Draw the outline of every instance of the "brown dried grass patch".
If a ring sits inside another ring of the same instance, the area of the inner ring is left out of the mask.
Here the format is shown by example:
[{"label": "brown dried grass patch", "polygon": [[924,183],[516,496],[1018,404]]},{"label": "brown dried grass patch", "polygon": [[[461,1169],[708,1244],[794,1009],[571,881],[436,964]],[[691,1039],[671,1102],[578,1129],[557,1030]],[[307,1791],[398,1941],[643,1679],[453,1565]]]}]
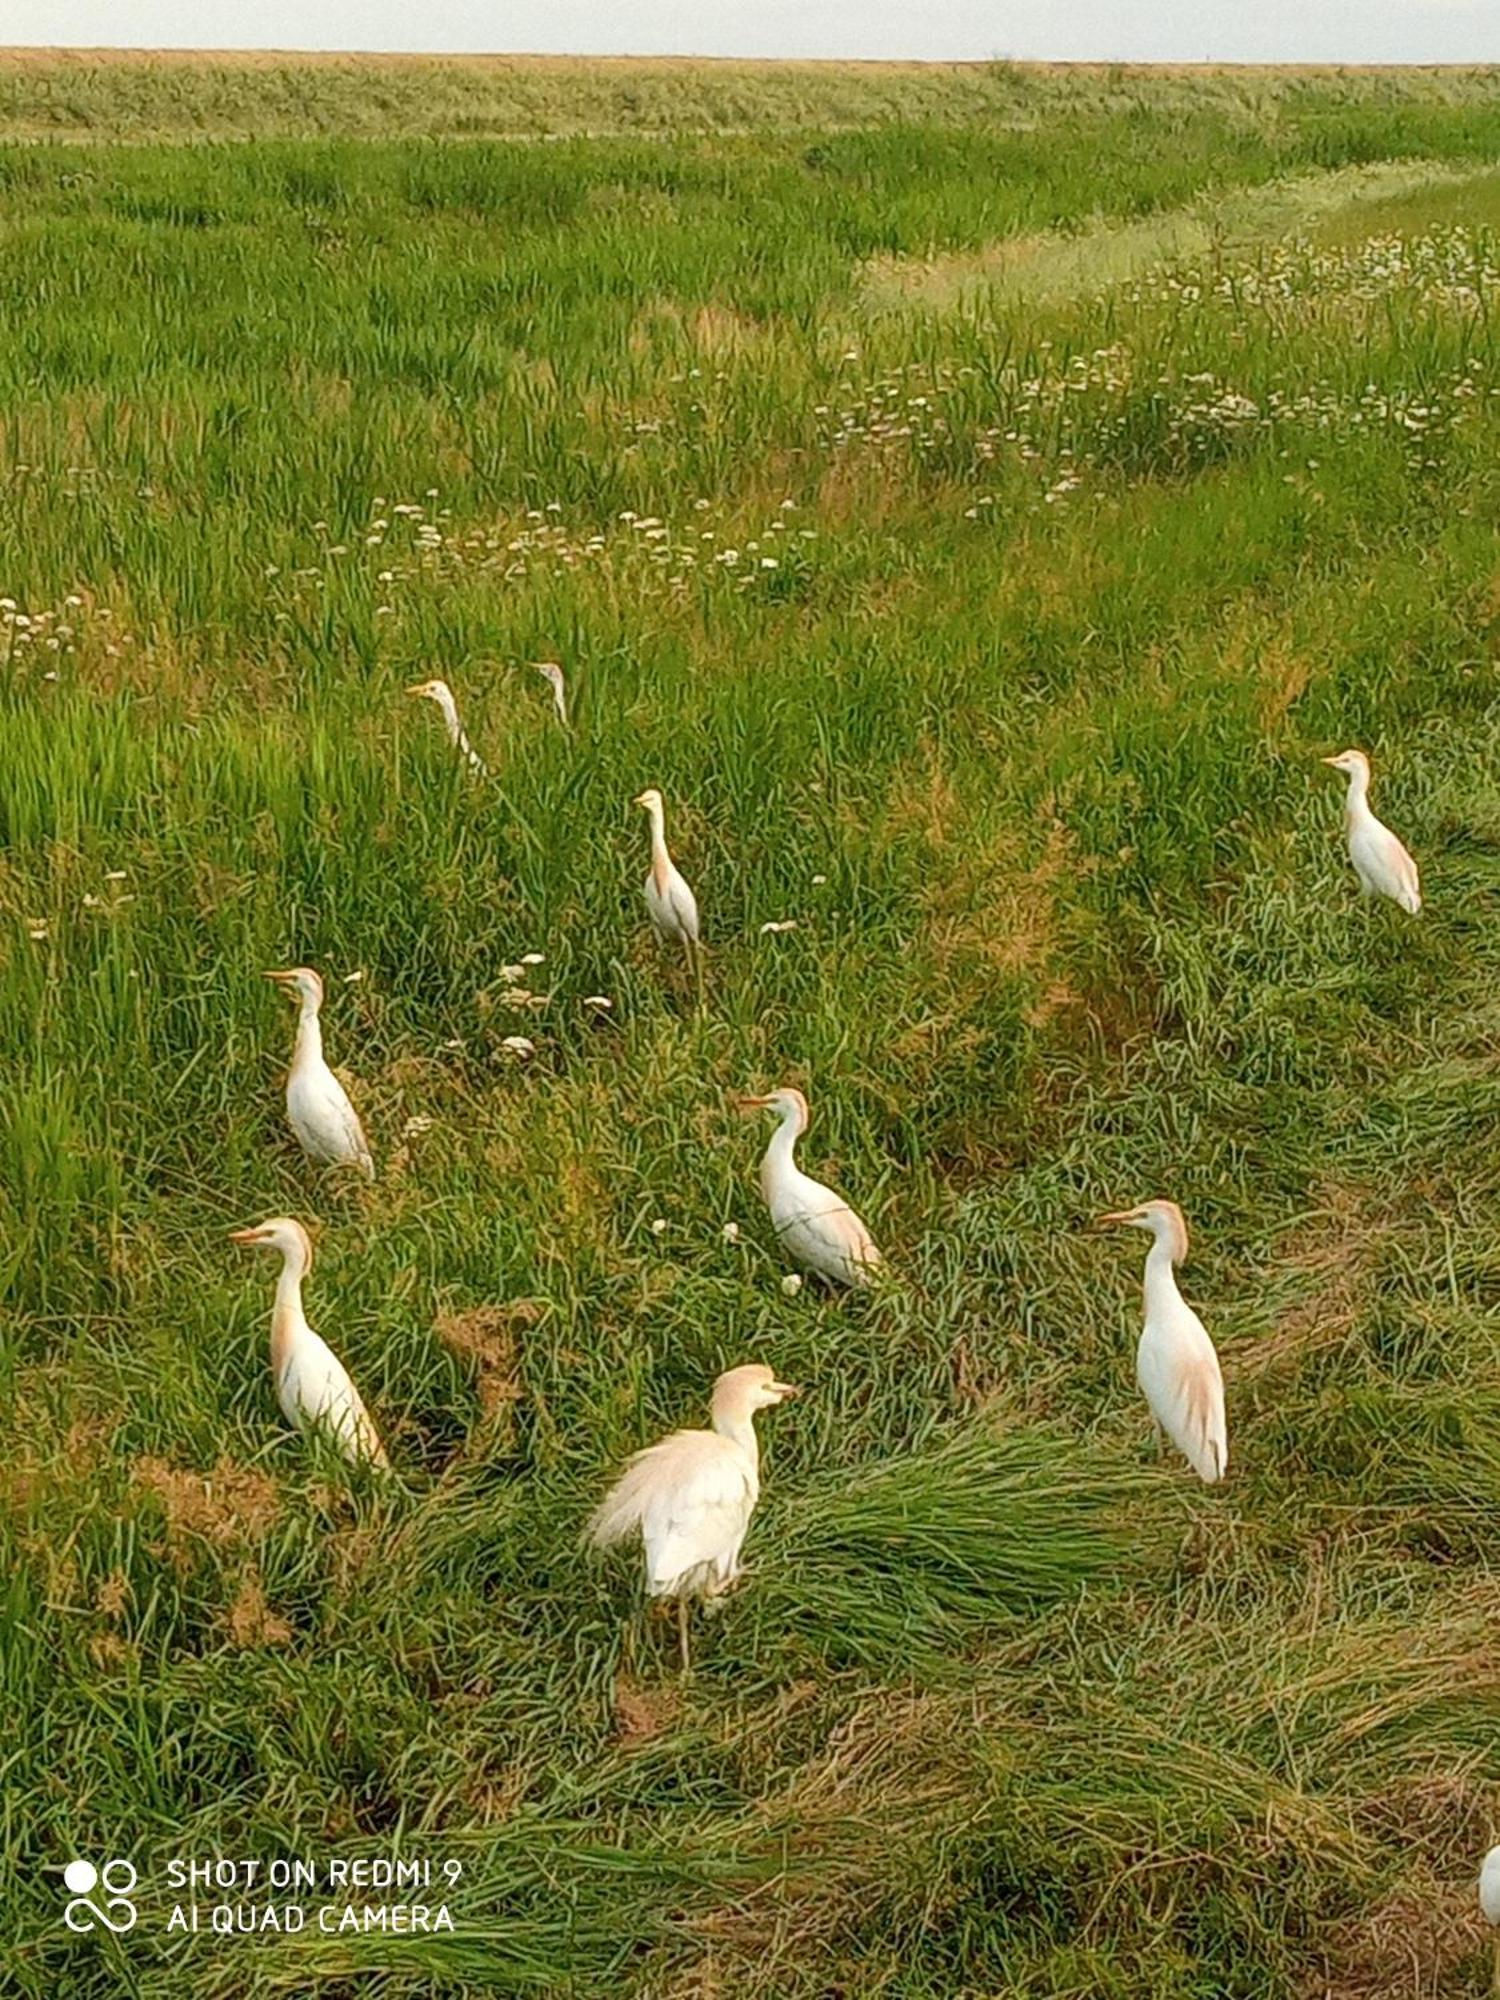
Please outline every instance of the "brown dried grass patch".
[{"label": "brown dried grass patch", "polygon": [[1382,1258],[1399,1227],[1387,1203],[1370,1189],[1327,1182],[1316,1194],[1313,1218],[1299,1225],[1279,1248],[1278,1267],[1307,1280],[1307,1294],[1278,1317],[1275,1328],[1241,1356],[1241,1373],[1248,1377],[1264,1375],[1342,1342],[1358,1322]]},{"label": "brown dried grass patch", "polygon": [[263,1581],[252,1564],[245,1570],[236,1596],[226,1612],[224,1621],[231,1643],[239,1648],[288,1644],[292,1638],[293,1630],[289,1622],[271,1609],[266,1598]]},{"label": "brown dried grass patch", "polygon": [[622,1673],[616,1679],[613,1700],[613,1715],[617,1739],[625,1750],[638,1749],[672,1727],[679,1716],[681,1703],[678,1691],[671,1687],[646,1688]]},{"label": "brown dried grass patch", "polygon": [[275,1523],[279,1509],[277,1489],[269,1477],[223,1456],[208,1475],[175,1466],[157,1456],[144,1456],[135,1462],[132,1476],[136,1489],[156,1500],[165,1519],[168,1551],[179,1570],[193,1566],[196,1544],[223,1547],[260,1541]]},{"label": "brown dried grass patch", "polygon": [[514,1408],[524,1394],[520,1377],[520,1333],[540,1322],[545,1309],[535,1300],[521,1299],[484,1305],[438,1317],[434,1329],[443,1346],[476,1368],[476,1389],[481,1411],[480,1436],[486,1444],[498,1443],[506,1449],[514,1442]]},{"label": "brown dried grass patch", "polygon": [[1483,1991],[1477,1970],[1486,1947],[1485,1927],[1478,1909],[1473,1882],[1438,1881],[1421,1872],[1368,1911],[1336,1929],[1321,1969],[1303,1988],[1304,2000],[1458,2000],[1461,1995]]}]

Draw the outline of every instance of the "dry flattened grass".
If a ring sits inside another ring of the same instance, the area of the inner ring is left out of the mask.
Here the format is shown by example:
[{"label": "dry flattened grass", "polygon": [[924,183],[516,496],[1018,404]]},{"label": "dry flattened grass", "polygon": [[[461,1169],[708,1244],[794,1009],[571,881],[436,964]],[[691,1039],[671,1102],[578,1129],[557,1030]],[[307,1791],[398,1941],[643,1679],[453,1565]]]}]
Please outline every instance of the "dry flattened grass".
[{"label": "dry flattened grass", "polygon": [[1321,1968],[1301,1989],[1302,2000],[1462,2000],[1463,1995],[1483,1992],[1480,1967],[1489,1942],[1472,1883],[1434,1879],[1425,1870],[1412,1873],[1400,1888],[1332,1933]]},{"label": "dry flattened grass", "polygon": [[[776,1868],[714,1907],[694,1914],[684,1926],[705,1948],[680,1991],[772,1991],[777,1959],[803,1973],[813,1962],[833,1965],[868,1918],[870,1901],[889,1895],[898,1881],[922,1881],[930,1872],[935,1829],[959,1824],[974,1796],[978,1754],[973,1707],[966,1696],[886,1693],[866,1699],[830,1733],[822,1754],[801,1766],[792,1780],[755,1807],[746,1839],[776,1861]],[[724,1985],[691,1984],[710,1976]]]},{"label": "dry flattened grass", "polygon": [[1388,1199],[1369,1187],[1329,1182],[1317,1191],[1311,1218],[1300,1223],[1278,1247],[1276,1266],[1298,1281],[1299,1299],[1278,1316],[1272,1330],[1241,1352],[1238,1372],[1248,1378],[1271,1375],[1326,1348],[1340,1345],[1356,1326],[1372,1292],[1381,1261],[1401,1227]]},{"label": "dry flattened grass", "polygon": [[293,1638],[293,1629],[289,1622],[269,1606],[261,1576],[253,1564],[243,1571],[237,1593],[225,1613],[224,1622],[231,1643],[238,1648],[286,1645]]},{"label": "dry flattened grass", "polygon": [[514,1442],[514,1411],[523,1394],[520,1370],[520,1333],[540,1322],[545,1309],[537,1300],[523,1299],[483,1305],[438,1316],[433,1329],[445,1348],[474,1366],[476,1391],[480,1407],[480,1423],[470,1442],[471,1450],[498,1444],[504,1450]]},{"label": "dry flattened grass", "polygon": [[681,1712],[681,1694],[677,1687],[665,1684],[649,1688],[621,1672],[616,1678],[613,1697],[613,1717],[616,1736],[622,1748],[628,1750],[639,1749],[674,1726]]},{"label": "dry flattened grass", "polygon": [[165,1522],[167,1551],[179,1571],[193,1567],[204,1547],[224,1548],[259,1542],[276,1522],[280,1499],[274,1482],[266,1475],[222,1455],[210,1474],[175,1467],[163,1458],[148,1455],[136,1460],[132,1475],[136,1490],[157,1502]]}]

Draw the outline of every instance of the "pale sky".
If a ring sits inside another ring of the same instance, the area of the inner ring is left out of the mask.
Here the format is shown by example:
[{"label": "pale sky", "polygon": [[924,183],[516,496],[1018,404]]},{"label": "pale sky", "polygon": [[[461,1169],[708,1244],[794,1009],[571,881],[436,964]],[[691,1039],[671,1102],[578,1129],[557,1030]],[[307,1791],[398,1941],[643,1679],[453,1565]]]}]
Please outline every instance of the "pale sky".
[{"label": "pale sky", "polygon": [[597,0],[242,0],[0,0],[0,45],[708,55],[954,59],[994,58],[1383,63],[1500,62],[1500,0]]}]

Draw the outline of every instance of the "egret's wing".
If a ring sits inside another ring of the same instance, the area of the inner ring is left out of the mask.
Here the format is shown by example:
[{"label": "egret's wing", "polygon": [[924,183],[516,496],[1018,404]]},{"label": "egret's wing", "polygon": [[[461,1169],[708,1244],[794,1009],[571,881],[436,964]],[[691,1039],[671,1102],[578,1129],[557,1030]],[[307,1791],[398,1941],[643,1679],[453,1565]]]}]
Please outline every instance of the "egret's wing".
[{"label": "egret's wing", "polygon": [[1181,1319],[1158,1331],[1160,1349],[1141,1370],[1143,1387],[1156,1419],[1205,1483],[1216,1483],[1227,1471],[1228,1446],[1222,1374],[1213,1344],[1197,1316],[1184,1302]]},{"label": "egret's wing", "polygon": [[730,1441],[707,1431],[678,1432],[637,1454],[592,1516],[587,1534],[596,1547],[612,1545],[639,1531],[645,1544],[649,1588],[657,1595],[701,1566],[728,1559],[742,1537],[759,1490],[754,1472],[744,1453]]},{"label": "egret's wing", "polygon": [[342,1141],[342,1155],[357,1162],[367,1177],[373,1178],[374,1172],[372,1155],[359,1117],[343,1085],[330,1073],[329,1078],[328,1111],[330,1122]]},{"label": "egret's wing", "polygon": [[1397,901],[1412,914],[1420,913],[1421,897],[1418,869],[1414,859],[1399,838],[1388,831],[1391,851],[1391,867],[1398,885]]},{"label": "egret's wing", "polygon": [[858,1284],[865,1282],[869,1272],[883,1263],[882,1255],[863,1220],[837,1192],[799,1173],[794,1182],[777,1190],[771,1204],[773,1225],[790,1252],[826,1275]]},{"label": "egret's wing", "polygon": [[643,1528],[649,1589],[654,1593],[666,1592],[705,1568],[727,1563],[741,1542],[757,1497],[757,1481],[745,1454],[730,1441],[710,1433],[679,1433],[659,1447],[668,1474],[658,1482],[644,1511]]},{"label": "egret's wing", "polygon": [[683,935],[695,945],[699,942],[699,913],[693,892],[682,876],[674,870],[669,882],[668,898],[673,915]]},{"label": "egret's wing", "polygon": [[284,1410],[297,1427],[321,1429],[333,1437],[347,1458],[367,1460],[384,1468],[388,1462],[376,1428],[346,1369],[321,1337],[304,1327],[285,1362],[279,1387]]}]

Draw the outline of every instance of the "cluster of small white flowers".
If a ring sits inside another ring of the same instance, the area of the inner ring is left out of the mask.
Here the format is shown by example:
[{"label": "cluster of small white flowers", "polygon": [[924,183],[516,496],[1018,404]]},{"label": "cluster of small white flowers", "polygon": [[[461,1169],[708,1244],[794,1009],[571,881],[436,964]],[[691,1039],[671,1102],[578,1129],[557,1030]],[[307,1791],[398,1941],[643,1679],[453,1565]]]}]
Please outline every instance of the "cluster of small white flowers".
[{"label": "cluster of small white flowers", "polygon": [[[607,531],[572,529],[558,500],[488,524],[455,525],[447,508],[435,513],[417,502],[391,503],[377,495],[361,543],[380,567],[372,571],[377,617],[395,617],[398,591],[417,580],[439,585],[477,574],[498,574],[507,584],[601,568],[627,577],[639,588],[681,594],[699,580],[743,591],[768,582],[789,564],[804,565],[818,531],[794,524],[795,500],[783,498],[771,519],[756,533],[743,540],[702,519],[712,504],[703,498],[692,503],[698,519],[682,525],[626,508]],[[350,555],[349,545],[323,541],[318,560],[283,571],[277,564],[265,568],[266,581],[294,598],[301,590],[324,591],[336,558]],[[310,524],[313,535],[326,538],[329,524],[320,520]],[[291,610],[283,608],[275,613],[279,622],[291,622]]]},{"label": "cluster of small white flowers", "polygon": [[76,656],[81,643],[92,640],[107,657],[117,657],[122,647],[134,644],[133,634],[112,632],[110,608],[96,605],[76,590],[67,594],[59,607],[28,609],[9,595],[0,596],[0,657],[50,653],[63,657]]}]

